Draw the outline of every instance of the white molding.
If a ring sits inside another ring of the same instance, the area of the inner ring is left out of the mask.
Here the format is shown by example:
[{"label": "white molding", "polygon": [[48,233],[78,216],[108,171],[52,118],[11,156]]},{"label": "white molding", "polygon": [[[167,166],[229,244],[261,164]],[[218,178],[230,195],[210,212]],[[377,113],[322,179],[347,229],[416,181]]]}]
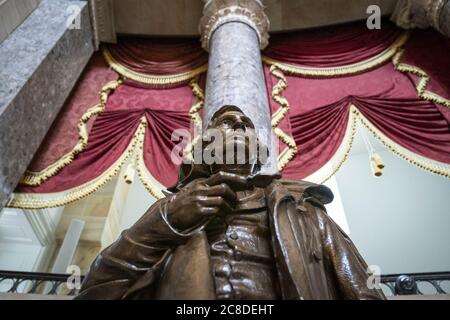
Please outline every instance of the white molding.
[{"label": "white molding", "polygon": [[40,243],[44,246],[48,246],[53,244],[55,240],[55,233],[60,219],[63,211],[64,207],[59,208],[45,209],[31,209],[23,210],[24,215],[26,216]]},{"label": "white molding", "polygon": [[114,4],[112,0],[89,0],[89,1],[93,23],[96,42],[100,42],[115,43],[117,42],[114,17]]}]

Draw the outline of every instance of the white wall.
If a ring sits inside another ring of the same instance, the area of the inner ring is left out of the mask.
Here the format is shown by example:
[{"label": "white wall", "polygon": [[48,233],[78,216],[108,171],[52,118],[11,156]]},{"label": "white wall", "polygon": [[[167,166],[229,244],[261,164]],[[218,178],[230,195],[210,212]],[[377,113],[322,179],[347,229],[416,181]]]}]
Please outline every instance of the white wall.
[{"label": "white wall", "polygon": [[39,241],[31,225],[22,211],[13,209],[4,209],[1,217],[0,218],[0,270],[33,271],[39,271],[40,264],[39,263],[43,253],[44,248]]},{"label": "white wall", "polygon": [[333,176],[323,184],[330,188],[334,196],[333,201],[325,206],[328,214],[339,226],[347,235],[350,235],[350,230],[342,201],[341,195],[337,181],[336,176]]},{"label": "white wall", "polygon": [[134,181],[131,185],[129,191],[128,196],[126,200],[121,221],[120,228],[122,230],[126,229],[132,226],[150,207],[156,200],[155,198],[151,196],[139,179],[135,177]]},{"label": "white wall", "polygon": [[[368,263],[380,266],[382,274],[445,271],[450,271],[450,180],[442,177],[433,175],[418,168],[399,158],[383,148],[378,142],[373,142],[386,164],[382,177],[376,178],[372,176],[367,152],[360,153],[358,149],[353,152],[336,176],[350,229],[352,239]],[[361,140],[354,143],[361,146]],[[357,140],[361,139],[358,135]]]}]

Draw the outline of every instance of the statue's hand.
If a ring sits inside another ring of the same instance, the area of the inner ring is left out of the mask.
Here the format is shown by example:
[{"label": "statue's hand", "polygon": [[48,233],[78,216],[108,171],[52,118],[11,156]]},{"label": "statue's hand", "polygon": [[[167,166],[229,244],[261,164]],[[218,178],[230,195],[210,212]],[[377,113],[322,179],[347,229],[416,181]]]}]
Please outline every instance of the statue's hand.
[{"label": "statue's hand", "polygon": [[167,207],[167,217],[172,226],[180,230],[185,230],[207,221],[213,217],[231,212],[237,201],[237,197],[233,189],[243,189],[247,185],[247,181],[246,177],[240,175],[223,172],[219,172],[206,179],[200,179],[193,181],[172,197]]}]

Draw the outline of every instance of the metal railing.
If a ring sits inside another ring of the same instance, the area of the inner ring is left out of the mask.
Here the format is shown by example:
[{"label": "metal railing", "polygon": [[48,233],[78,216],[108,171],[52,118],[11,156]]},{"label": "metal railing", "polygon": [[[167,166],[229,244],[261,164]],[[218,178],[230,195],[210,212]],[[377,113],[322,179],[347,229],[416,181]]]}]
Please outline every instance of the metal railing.
[{"label": "metal railing", "polygon": [[[33,294],[56,295],[66,295],[73,296],[78,293],[78,289],[68,289],[67,283],[71,275],[65,274],[40,273],[28,272],[4,271],[0,271],[0,293],[18,293]],[[450,272],[436,272],[434,273],[394,274],[381,276],[381,285],[387,287],[389,292],[384,291],[389,295],[395,296],[402,295],[444,294],[450,294]],[[424,284],[428,284],[430,289],[434,288],[434,292],[425,292],[419,288]],[[82,275],[80,281],[84,280]]]},{"label": "metal railing", "polygon": [[[38,273],[34,272],[3,271],[0,271],[0,293],[17,293],[30,294],[53,295],[65,295],[74,296],[78,293],[78,289],[69,289],[67,285],[70,275],[71,274]],[[81,276],[79,281],[83,281],[83,276]]]},{"label": "metal railing", "polygon": [[388,288],[393,296],[404,295],[450,294],[450,272],[436,272],[432,273],[423,273],[403,274],[381,275],[381,283]]}]

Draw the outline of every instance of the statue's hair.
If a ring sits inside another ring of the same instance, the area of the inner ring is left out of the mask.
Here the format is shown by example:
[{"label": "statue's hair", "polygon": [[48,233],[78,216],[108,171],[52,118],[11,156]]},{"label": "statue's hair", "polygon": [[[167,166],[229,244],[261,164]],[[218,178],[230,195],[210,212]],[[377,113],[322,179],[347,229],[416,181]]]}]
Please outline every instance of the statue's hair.
[{"label": "statue's hair", "polygon": [[236,111],[245,114],[240,108],[234,105],[225,105],[215,112],[212,117],[209,124],[207,125],[209,126],[213,125],[215,119],[216,119],[223,114],[230,111]]}]

